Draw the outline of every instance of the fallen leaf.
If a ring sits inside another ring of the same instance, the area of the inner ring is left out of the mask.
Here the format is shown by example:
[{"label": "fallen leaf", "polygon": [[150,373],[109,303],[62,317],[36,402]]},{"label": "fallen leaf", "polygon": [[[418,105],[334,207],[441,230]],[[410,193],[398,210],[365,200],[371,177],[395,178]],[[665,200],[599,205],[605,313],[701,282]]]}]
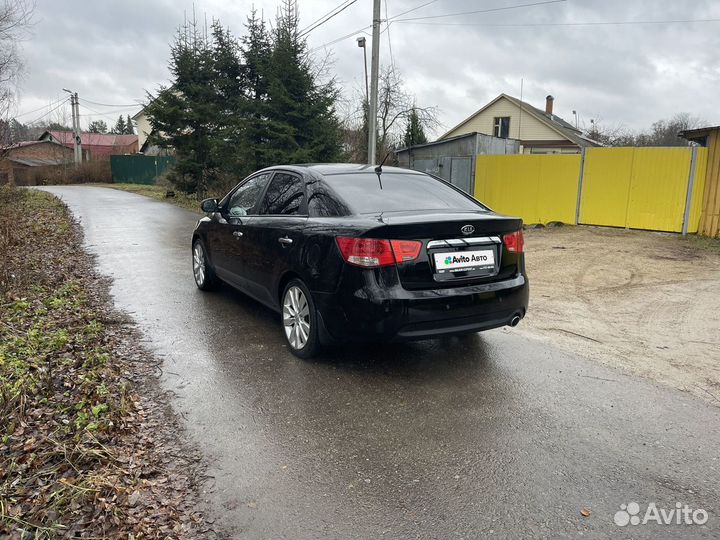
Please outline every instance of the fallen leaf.
[{"label": "fallen leaf", "polygon": [[582,508],[580,512],[583,517],[587,517],[591,515],[591,513],[590,509],[586,508]]}]

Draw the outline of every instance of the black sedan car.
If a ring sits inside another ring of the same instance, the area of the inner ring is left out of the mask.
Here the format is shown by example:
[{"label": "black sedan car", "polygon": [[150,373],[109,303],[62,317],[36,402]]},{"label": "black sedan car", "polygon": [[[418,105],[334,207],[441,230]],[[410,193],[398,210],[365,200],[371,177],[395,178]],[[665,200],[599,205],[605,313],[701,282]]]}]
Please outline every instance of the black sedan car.
[{"label": "black sedan car", "polygon": [[428,174],[400,168],[344,164],[269,167],[248,177],[222,199],[206,199],[201,208],[208,214],[198,222],[192,238],[193,275],[199,289],[210,290],[221,280],[281,313],[285,336],[291,352],[303,359],[314,355],[321,344],[371,339],[412,340],[470,333],[506,325],[515,326],[526,314],[529,291],[524,262],[522,220],[497,214],[449,183]]}]

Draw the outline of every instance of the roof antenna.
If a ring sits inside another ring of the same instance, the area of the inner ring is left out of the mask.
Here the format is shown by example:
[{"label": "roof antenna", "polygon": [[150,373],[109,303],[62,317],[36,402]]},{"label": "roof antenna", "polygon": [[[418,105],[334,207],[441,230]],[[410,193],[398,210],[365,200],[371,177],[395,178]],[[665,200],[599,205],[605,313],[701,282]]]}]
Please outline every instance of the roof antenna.
[{"label": "roof antenna", "polygon": [[383,171],[382,172],[382,167],[385,162],[389,156],[391,152],[388,152],[382,161],[378,166],[376,166],[374,170],[378,177],[379,185],[380,185],[380,189],[384,189],[382,187],[381,175]]}]

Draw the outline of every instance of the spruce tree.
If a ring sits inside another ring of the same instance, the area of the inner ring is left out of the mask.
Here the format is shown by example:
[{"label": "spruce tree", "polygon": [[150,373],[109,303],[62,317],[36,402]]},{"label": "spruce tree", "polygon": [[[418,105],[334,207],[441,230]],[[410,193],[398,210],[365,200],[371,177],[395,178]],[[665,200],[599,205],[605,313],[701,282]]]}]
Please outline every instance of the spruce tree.
[{"label": "spruce tree", "polygon": [[192,20],[180,27],[171,48],[170,70],[175,81],[172,86],[162,88],[156,97],[149,96],[150,102],[146,108],[154,133],[151,137],[152,142],[162,147],[173,148],[176,159],[171,178],[178,188],[189,193],[204,193],[217,177],[218,165],[213,159],[211,137],[217,122],[214,105],[215,90],[211,48],[200,30],[196,21]]},{"label": "spruce tree", "polygon": [[107,133],[107,125],[105,121],[101,120],[95,120],[89,123],[88,132],[93,133]]},{"label": "spruce tree", "polygon": [[132,120],[129,114],[128,113],[127,118],[125,125],[125,134],[133,135],[135,133]]},{"label": "spruce tree", "polygon": [[423,126],[416,109],[413,107],[408,116],[406,127],[403,139],[404,146],[407,147],[413,146],[419,144],[424,144],[428,142]]},{"label": "spruce tree", "polygon": [[126,131],[126,126],[125,121],[122,115],[120,115],[111,131],[111,133],[116,134],[124,134]]},{"label": "spruce tree", "polygon": [[338,93],[333,81],[323,84],[316,80],[307,51],[306,41],[299,37],[297,7],[297,0],[283,0],[283,5],[277,18],[272,43],[273,48],[269,70],[270,79],[268,117],[271,129],[270,143],[280,158],[284,155],[284,161],[290,163],[315,162],[326,162],[336,160],[340,152],[339,142],[340,138],[339,127],[334,108]]},{"label": "spruce tree", "polygon": [[209,37],[193,20],[180,28],[171,48],[170,70],[173,76],[173,86],[161,88],[156,97],[148,95],[150,103],[145,107],[153,130],[151,143],[174,150],[176,161],[171,179],[179,189],[191,193],[203,193],[210,188],[220,191],[249,173],[269,165],[315,161],[323,162],[336,160],[340,149],[340,132],[334,109],[337,92],[333,82],[322,83],[315,74],[307,52],[305,40],[299,37],[296,3],[292,0],[285,1],[272,32],[253,10],[247,22],[245,35],[239,43],[218,21],[213,22]]},{"label": "spruce tree", "polygon": [[290,130],[284,123],[278,124],[269,119],[269,100],[270,70],[272,51],[271,39],[265,21],[257,18],[257,13],[254,9],[247,19],[245,36],[241,39],[241,52],[243,60],[241,75],[243,91],[246,98],[242,112],[247,121],[245,134],[248,147],[251,151],[248,164],[253,171],[279,162],[276,150],[271,147],[270,140],[275,140],[281,132]]},{"label": "spruce tree", "polygon": [[210,57],[212,64],[213,85],[215,90],[212,103],[215,128],[211,135],[211,150],[213,158],[225,176],[230,175],[240,178],[253,170],[248,170],[248,157],[251,152],[245,143],[246,121],[243,113],[245,98],[242,85],[240,53],[239,45],[228,29],[223,28],[219,21],[214,21],[212,25],[212,33]]}]

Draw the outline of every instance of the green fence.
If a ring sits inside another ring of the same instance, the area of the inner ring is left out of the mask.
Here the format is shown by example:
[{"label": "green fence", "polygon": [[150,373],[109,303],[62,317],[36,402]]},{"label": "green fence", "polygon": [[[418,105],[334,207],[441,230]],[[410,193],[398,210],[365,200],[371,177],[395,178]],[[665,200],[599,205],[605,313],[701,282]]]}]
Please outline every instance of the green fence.
[{"label": "green fence", "polygon": [[148,156],[136,154],[138,155],[115,155],[111,156],[111,171],[113,183],[154,184],[159,176],[169,167],[173,165],[175,158],[171,156]]}]

